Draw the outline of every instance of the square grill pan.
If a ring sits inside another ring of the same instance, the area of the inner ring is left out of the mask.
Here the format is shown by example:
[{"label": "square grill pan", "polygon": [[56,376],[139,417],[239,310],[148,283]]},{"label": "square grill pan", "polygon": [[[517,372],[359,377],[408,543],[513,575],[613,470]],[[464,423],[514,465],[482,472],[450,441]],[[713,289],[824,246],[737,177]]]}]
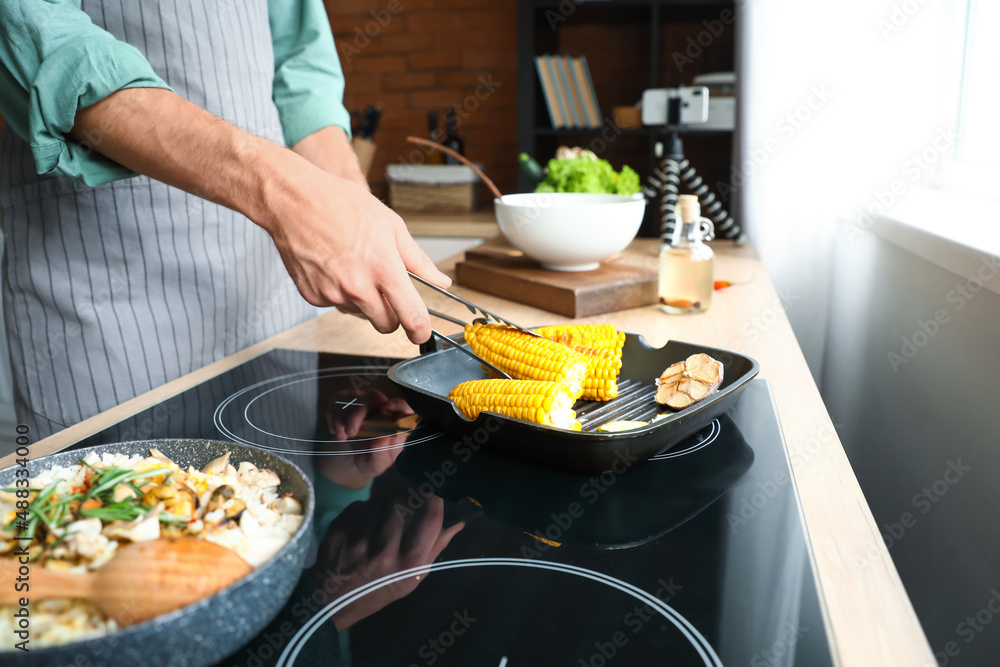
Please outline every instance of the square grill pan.
[{"label": "square grill pan", "polygon": [[[388,377],[401,388],[408,403],[421,417],[462,438],[472,438],[469,442],[536,463],[583,474],[592,474],[611,469],[620,471],[670,449],[728,410],[736,401],[740,393],[759,371],[759,364],[752,358],[717,348],[672,341],[661,348],[650,347],[641,335],[627,333],[623,352],[623,366],[618,380],[620,397],[608,402],[578,401],[573,407],[583,425],[581,432],[542,425],[485,411],[475,421],[466,417],[446,395],[460,382],[489,377],[474,359],[452,348],[442,349],[435,339],[420,356],[397,363],[388,370]],[[723,363],[725,379],[716,394],[682,410],[676,411],[656,403],[654,381],[670,365],[702,351]],[[641,428],[617,433],[597,432],[598,427],[610,421],[623,420],[649,421],[660,413],[670,415]],[[461,344],[462,334],[456,334],[456,344]]]}]

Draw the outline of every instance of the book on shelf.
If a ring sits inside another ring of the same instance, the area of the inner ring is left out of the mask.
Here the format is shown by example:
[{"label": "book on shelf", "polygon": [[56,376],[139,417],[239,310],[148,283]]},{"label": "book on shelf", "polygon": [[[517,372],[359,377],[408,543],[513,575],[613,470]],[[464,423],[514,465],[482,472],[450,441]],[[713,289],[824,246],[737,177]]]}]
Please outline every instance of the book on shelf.
[{"label": "book on shelf", "polygon": [[572,128],[577,129],[582,128],[587,126],[583,115],[583,110],[580,101],[580,96],[576,82],[573,76],[568,63],[569,58],[556,56],[553,59],[553,63],[559,75],[565,95],[566,104],[569,111],[569,117],[572,123]]},{"label": "book on shelf", "polygon": [[553,55],[543,55],[535,58],[535,63],[552,126],[557,129],[564,128],[578,129],[585,128],[598,128],[602,126],[600,112],[585,57],[574,58],[569,56]]},{"label": "book on shelf", "polygon": [[580,88],[583,101],[586,110],[589,127],[594,128],[602,127],[603,124],[601,114],[589,69],[585,56],[581,56],[578,58],[573,59],[573,68]]},{"label": "book on shelf", "polygon": [[544,56],[545,63],[552,81],[554,101],[560,113],[561,121],[559,125],[554,125],[554,127],[573,127],[573,120],[569,111],[569,106],[567,102],[567,94],[566,87],[563,83],[557,65],[556,60],[559,56]]},{"label": "book on shelf", "polygon": [[539,56],[535,58],[536,68],[543,91],[543,95],[546,105],[553,127],[558,128],[564,126],[564,121],[557,96],[551,69],[548,63],[548,56]]}]

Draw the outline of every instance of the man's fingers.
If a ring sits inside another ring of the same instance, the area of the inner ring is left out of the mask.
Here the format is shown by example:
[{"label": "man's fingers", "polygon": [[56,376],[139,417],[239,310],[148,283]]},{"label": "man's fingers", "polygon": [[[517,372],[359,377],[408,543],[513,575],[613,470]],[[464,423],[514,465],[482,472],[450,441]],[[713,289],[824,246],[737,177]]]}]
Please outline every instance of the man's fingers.
[{"label": "man's fingers", "polygon": [[[379,502],[380,515],[383,519],[383,523],[378,529],[377,545],[383,556],[390,559],[393,564],[401,551],[401,544],[405,527],[404,522],[397,520],[395,516],[389,514],[390,509],[387,502]],[[372,557],[377,554],[371,553]]]},{"label": "man's fingers", "polygon": [[465,522],[461,522],[442,531],[433,545],[430,555],[431,560],[436,559],[439,554],[446,548],[454,536],[458,534],[465,526]]},{"label": "man's fingers", "polygon": [[327,420],[328,430],[335,440],[339,442],[346,440],[346,432],[343,423],[339,418],[335,418],[332,414],[327,414]]},{"label": "man's fingers", "polygon": [[346,294],[355,307],[359,309],[365,318],[369,320],[376,330],[383,334],[391,333],[399,327],[401,320],[393,304],[380,294],[376,285],[370,285],[356,295]]},{"label": "man's fingers", "polygon": [[404,230],[397,232],[396,245],[404,264],[408,270],[444,289],[450,288],[452,282],[450,278],[439,270],[411,236]]},{"label": "man's fingers", "polygon": [[381,407],[382,412],[390,414],[405,414],[410,415],[414,414],[414,411],[404,398],[394,398],[388,399]]},{"label": "man's fingers", "polygon": [[336,309],[340,312],[364,319],[364,316],[360,309],[359,309],[353,304],[349,302],[345,303],[336,305]]},{"label": "man's fingers", "polygon": [[440,497],[431,495],[427,500],[421,516],[415,520],[410,532],[409,541],[406,547],[410,555],[423,562],[429,562],[433,557],[427,558],[440,535],[444,516],[444,504]]},{"label": "man's fingers", "polygon": [[430,318],[424,303],[409,277],[404,273],[391,276],[381,288],[387,302],[405,330],[410,341],[415,344],[420,344],[427,341],[431,335]]},{"label": "man's fingers", "polygon": [[[404,311],[404,318],[398,315],[396,306],[384,296],[381,290],[391,295],[396,289],[378,285],[374,279],[368,282],[358,282],[356,287],[334,283],[330,283],[327,290],[322,290],[325,299],[335,304],[338,311],[368,320],[378,332],[385,334],[391,333],[397,329],[403,321],[414,321],[414,309],[411,304],[408,311],[406,298],[396,300]],[[414,294],[416,299],[420,301],[408,277],[402,272],[402,281]],[[423,308],[421,301],[418,308]],[[416,316],[419,320],[419,311]]]},{"label": "man's fingers", "polygon": [[349,412],[345,421],[345,430],[348,436],[352,438],[356,436],[360,429],[368,412],[367,409],[362,408],[360,409],[353,409]]}]

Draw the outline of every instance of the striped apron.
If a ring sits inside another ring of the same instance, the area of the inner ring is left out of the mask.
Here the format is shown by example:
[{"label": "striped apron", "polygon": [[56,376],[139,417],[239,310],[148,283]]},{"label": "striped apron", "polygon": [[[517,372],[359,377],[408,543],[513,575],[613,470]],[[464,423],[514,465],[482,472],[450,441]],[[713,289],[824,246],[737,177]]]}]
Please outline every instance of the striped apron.
[{"label": "striped apron", "polygon": [[[307,319],[316,311],[299,296],[267,234],[240,214],[141,176],[92,188],[64,178],[37,175],[29,146],[10,131],[9,124],[0,137],[0,211],[5,239],[3,263],[3,303],[15,389],[15,407],[18,419],[32,428],[32,439],[39,439]],[[266,0],[82,0],[82,8],[96,24],[142,51],[156,72],[180,95],[220,117],[259,136],[282,143],[282,131],[272,98],[273,58]]]}]

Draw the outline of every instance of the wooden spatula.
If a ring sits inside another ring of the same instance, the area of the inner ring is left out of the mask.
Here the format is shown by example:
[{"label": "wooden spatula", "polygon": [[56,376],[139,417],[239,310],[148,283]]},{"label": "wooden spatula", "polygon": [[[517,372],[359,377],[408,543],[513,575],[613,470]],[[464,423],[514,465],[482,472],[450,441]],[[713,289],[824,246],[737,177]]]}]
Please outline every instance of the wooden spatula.
[{"label": "wooden spatula", "polygon": [[[252,567],[232,550],[207,541],[191,537],[160,539],[129,544],[121,548],[109,562],[95,571],[85,574],[63,572],[36,565],[30,567],[28,592],[16,592],[13,584],[0,586],[0,605],[17,604],[20,597],[27,597],[32,600],[53,599],[85,599],[92,602],[122,627],[139,623],[190,604],[221,590],[252,571]],[[0,582],[14,582],[19,565],[14,559],[0,559]]]}]

